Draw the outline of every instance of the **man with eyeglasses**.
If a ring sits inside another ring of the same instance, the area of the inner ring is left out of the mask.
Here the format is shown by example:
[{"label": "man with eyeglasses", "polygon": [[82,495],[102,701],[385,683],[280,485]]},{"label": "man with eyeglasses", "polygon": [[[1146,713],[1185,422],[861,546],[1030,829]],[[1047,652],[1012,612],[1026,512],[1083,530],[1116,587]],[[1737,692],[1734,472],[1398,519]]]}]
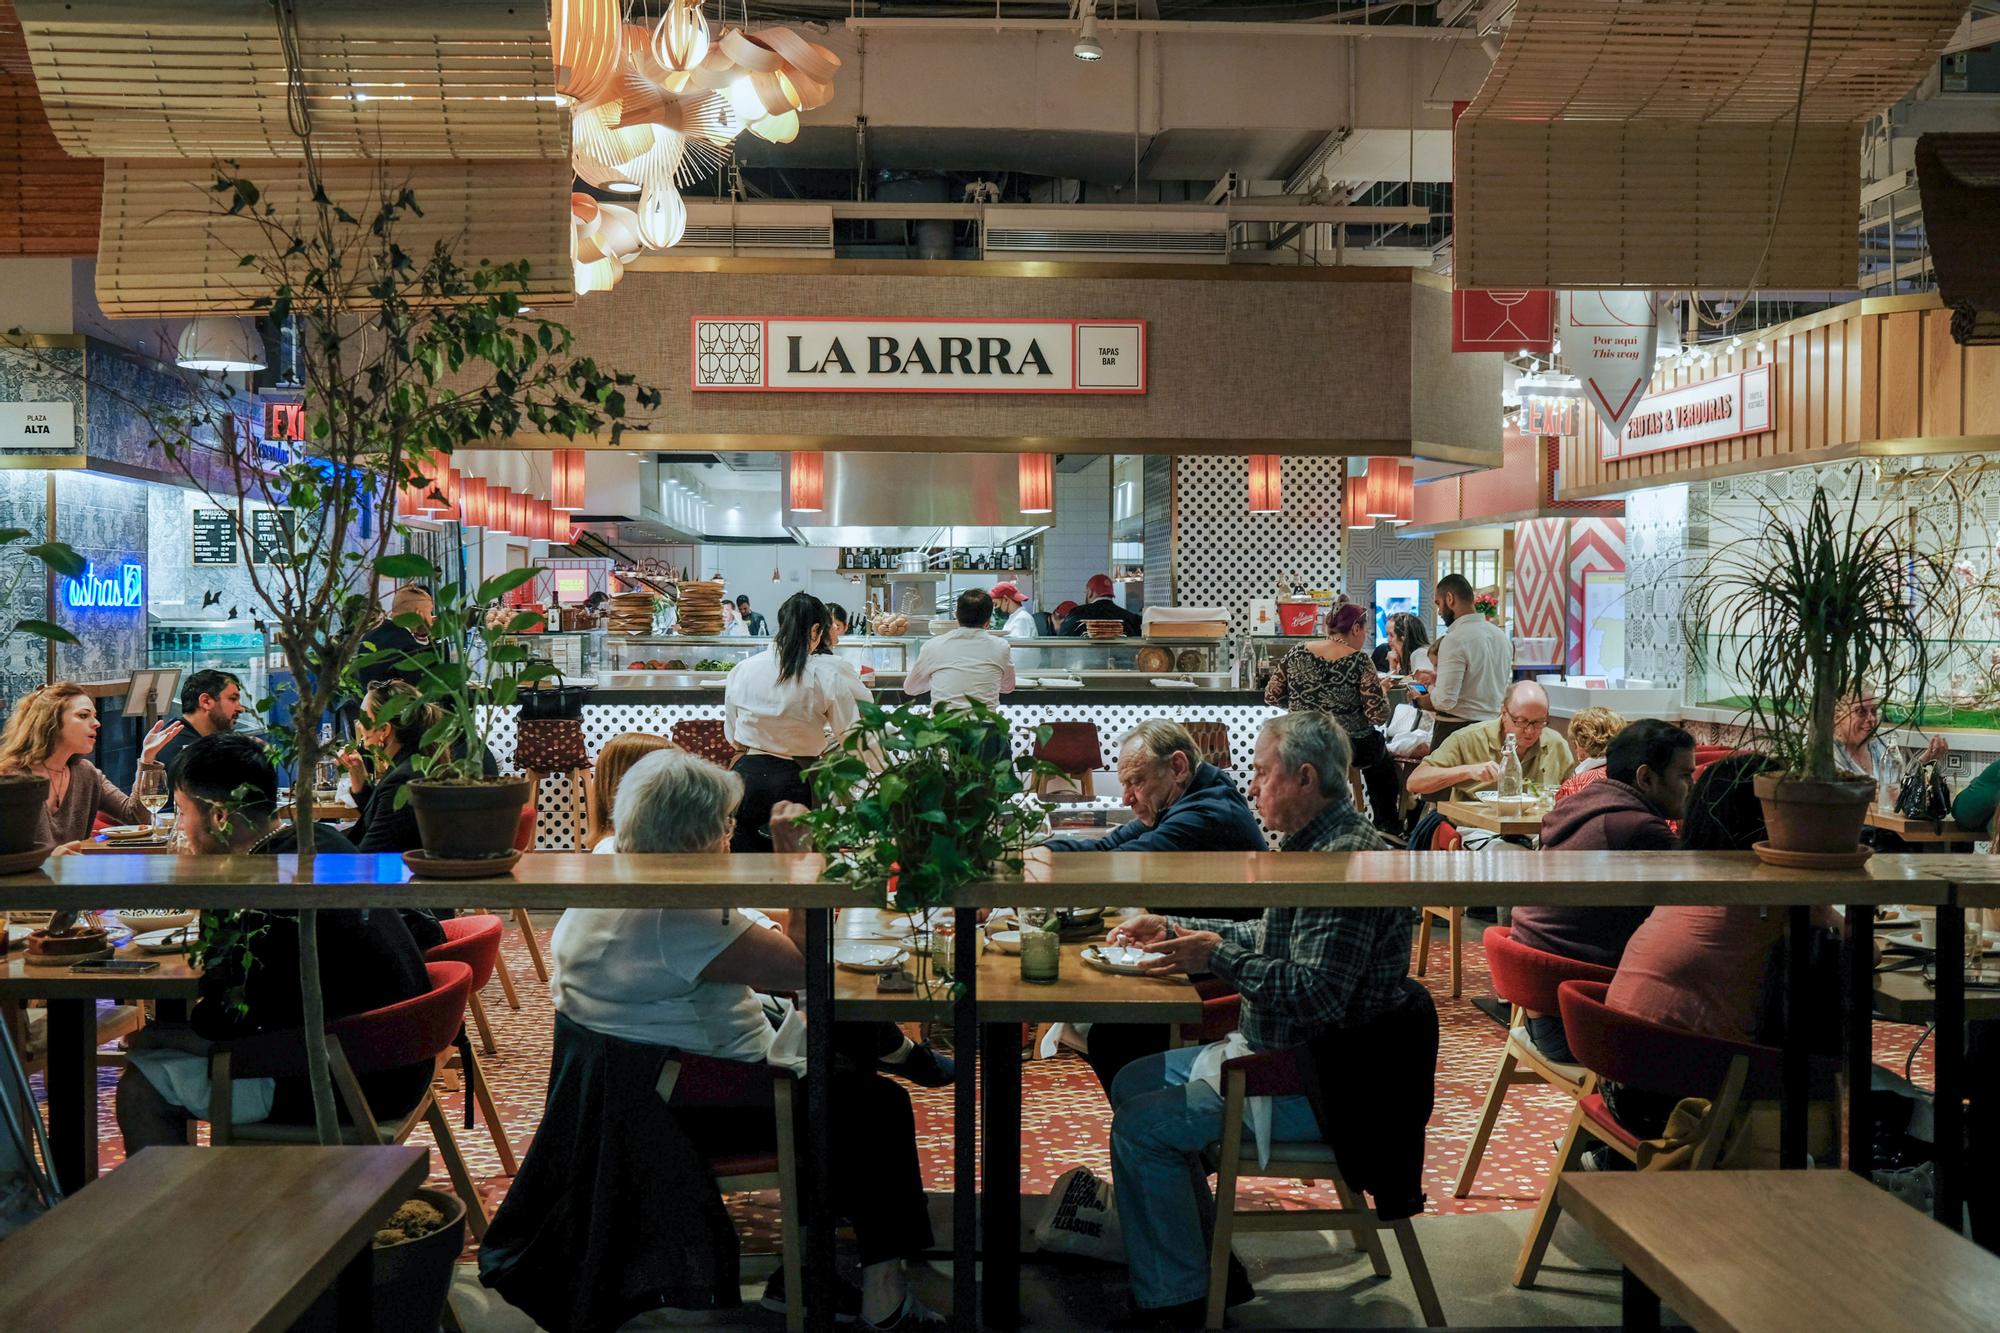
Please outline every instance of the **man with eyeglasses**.
[{"label": "man with eyeglasses", "polygon": [[[1498,719],[1468,726],[1452,734],[1411,773],[1406,784],[1413,796],[1474,800],[1478,791],[1495,786],[1508,737],[1514,740],[1525,784],[1553,791],[1571,772],[1576,760],[1564,736],[1547,730],[1550,704],[1544,688],[1532,682],[1518,682],[1506,692]],[[1495,837],[1474,830],[1460,830],[1468,848]]]}]

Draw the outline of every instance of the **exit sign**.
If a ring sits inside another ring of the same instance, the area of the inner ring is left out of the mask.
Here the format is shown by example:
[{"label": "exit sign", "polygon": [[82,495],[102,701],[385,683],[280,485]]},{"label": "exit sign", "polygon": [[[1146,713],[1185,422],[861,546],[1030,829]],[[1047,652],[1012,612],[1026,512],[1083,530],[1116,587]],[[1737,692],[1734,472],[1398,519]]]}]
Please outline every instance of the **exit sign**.
[{"label": "exit sign", "polygon": [[264,406],[264,438],[268,441],[291,442],[304,440],[306,436],[306,421],[302,402],[266,402]]}]

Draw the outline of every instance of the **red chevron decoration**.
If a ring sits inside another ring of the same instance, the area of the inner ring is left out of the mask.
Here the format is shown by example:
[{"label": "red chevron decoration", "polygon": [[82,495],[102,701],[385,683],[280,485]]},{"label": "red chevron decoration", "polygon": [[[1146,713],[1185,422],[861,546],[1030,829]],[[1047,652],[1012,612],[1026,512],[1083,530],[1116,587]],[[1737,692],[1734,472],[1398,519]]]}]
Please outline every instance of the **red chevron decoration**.
[{"label": "red chevron decoration", "polygon": [[1566,519],[1527,519],[1516,524],[1514,548],[1513,633],[1516,638],[1562,638],[1565,607]]},{"label": "red chevron decoration", "polygon": [[1574,675],[1584,671],[1583,652],[1584,635],[1583,576],[1588,571],[1623,571],[1627,568],[1625,552],[1625,526],[1622,518],[1577,517],[1568,521],[1567,587],[1567,670]]}]

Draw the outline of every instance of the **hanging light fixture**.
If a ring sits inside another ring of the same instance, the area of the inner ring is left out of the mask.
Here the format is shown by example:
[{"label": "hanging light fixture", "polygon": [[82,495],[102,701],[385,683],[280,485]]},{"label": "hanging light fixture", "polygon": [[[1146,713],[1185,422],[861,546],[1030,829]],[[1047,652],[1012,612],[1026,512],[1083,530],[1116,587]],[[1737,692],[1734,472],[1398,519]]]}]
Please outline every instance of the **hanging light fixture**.
[{"label": "hanging light fixture", "polygon": [[439,460],[433,487],[433,503],[438,506],[433,510],[433,515],[439,522],[461,522],[461,512],[459,501],[461,475],[456,468],[450,467]]},{"label": "hanging light fixture", "polygon": [[514,531],[512,525],[512,488],[488,484],[486,488],[486,529],[489,535],[512,535]]},{"label": "hanging light fixture", "polygon": [[459,482],[458,494],[460,521],[464,526],[486,528],[488,521],[488,488],[486,480],[482,477],[470,475],[462,475]]},{"label": "hanging light fixture", "polygon": [[1098,36],[1095,0],[1084,0],[1083,14],[1077,40],[1073,46],[1073,55],[1078,61],[1095,62],[1103,58],[1104,52]]},{"label": "hanging light fixture", "polygon": [[802,513],[818,513],[823,511],[824,488],[823,455],[817,452],[794,452],[789,455],[786,505],[789,510]]},{"label": "hanging light fixture", "polygon": [[507,531],[511,534],[526,539],[532,539],[532,507],[533,498],[523,491],[512,491],[508,497],[509,510]]},{"label": "hanging light fixture", "polygon": [[578,513],[586,507],[586,451],[579,449],[561,449],[551,454],[551,485],[549,503],[552,509]]},{"label": "hanging light fixture", "polygon": [[550,513],[550,528],[547,540],[553,545],[567,545],[572,542],[574,534],[574,525],[572,516],[569,512],[552,509]]},{"label": "hanging light fixture", "polygon": [[1406,525],[1414,521],[1414,464],[1405,462],[1396,465],[1395,514],[1387,521],[1394,526]]},{"label": "hanging light fixture", "polygon": [[1345,526],[1351,529],[1371,529],[1374,525],[1374,520],[1365,514],[1364,492],[1366,488],[1366,473],[1356,474],[1351,467],[1346,470],[1343,500],[1343,516]]},{"label": "hanging light fixture", "polygon": [[268,360],[253,318],[208,316],[191,319],[184,327],[178,339],[175,365],[186,369],[215,372],[244,372],[265,369]]},{"label": "hanging light fixture", "polygon": [[429,519],[432,515],[424,506],[424,484],[419,482],[414,484],[398,486],[395,514],[398,519]]},{"label": "hanging light fixture", "polygon": [[1048,514],[1053,512],[1053,457],[1046,454],[1022,454],[1018,461],[1018,496],[1020,512],[1024,514]]},{"label": "hanging light fixture", "polygon": [[549,501],[536,497],[528,500],[528,534],[531,539],[545,542],[551,540],[553,510]]},{"label": "hanging light fixture", "polygon": [[1279,512],[1282,508],[1282,464],[1280,455],[1265,454],[1249,456],[1249,491],[1248,508],[1250,512]]},{"label": "hanging light fixture", "polygon": [[1394,518],[1396,514],[1396,464],[1393,460],[1378,458],[1370,460],[1363,490],[1363,513],[1372,519]]},{"label": "hanging light fixture", "polygon": [[416,488],[418,509],[427,517],[437,517],[449,508],[449,501],[442,493],[441,487],[444,469],[441,461],[436,458],[426,458],[416,462],[414,466],[419,478]]}]

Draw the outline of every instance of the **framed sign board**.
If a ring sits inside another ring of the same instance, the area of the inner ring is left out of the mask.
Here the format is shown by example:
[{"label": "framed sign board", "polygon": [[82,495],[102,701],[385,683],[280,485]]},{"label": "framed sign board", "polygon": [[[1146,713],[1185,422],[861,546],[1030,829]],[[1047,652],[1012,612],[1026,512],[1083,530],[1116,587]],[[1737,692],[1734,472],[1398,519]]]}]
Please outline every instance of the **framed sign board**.
[{"label": "framed sign board", "polygon": [[272,564],[285,557],[290,550],[295,526],[295,516],[293,511],[282,509],[258,509],[251,512],[251,561],[258,564]]},{"label": "framed sign board", "polygon": [[197,566],[233,566],[240,561],[240,548],[235,515],[223,509],[195,509],[192,514],[192,563]]}]

